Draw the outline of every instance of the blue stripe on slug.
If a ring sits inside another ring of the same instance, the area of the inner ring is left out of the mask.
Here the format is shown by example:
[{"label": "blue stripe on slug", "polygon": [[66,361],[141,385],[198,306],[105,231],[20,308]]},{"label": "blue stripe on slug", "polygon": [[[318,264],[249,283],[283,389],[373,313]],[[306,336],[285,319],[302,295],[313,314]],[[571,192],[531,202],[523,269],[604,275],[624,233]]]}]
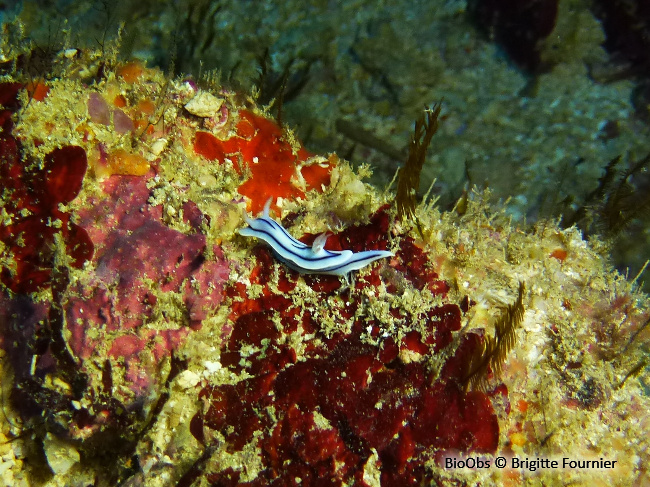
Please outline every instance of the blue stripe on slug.
[{"label": "blue stripe on slug", "polygon": [[360,252],[354,253],[351,259],[341,266],[335,266],[320,270],[319,273],[323,274],[343,276],[352,271],[358,270],[381,258],[385,258],[394,256],[393,252],[385,251],[364,251]]}]

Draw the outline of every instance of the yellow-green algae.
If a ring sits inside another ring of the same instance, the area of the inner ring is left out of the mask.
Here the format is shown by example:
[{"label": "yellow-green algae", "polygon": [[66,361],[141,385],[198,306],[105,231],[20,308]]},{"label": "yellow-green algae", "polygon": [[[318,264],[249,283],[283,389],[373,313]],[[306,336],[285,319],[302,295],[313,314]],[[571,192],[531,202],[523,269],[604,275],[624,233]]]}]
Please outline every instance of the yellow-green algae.
[{"label": "yellow-green algae", "polygon": [[[526,282],[525,315],[515,345],[503,367],[502,379],[508,387],[512,413],[499,415],[501,434],[500,449],[512,449],[518,457],[604,458],[618,462],[615,470],[598,472],[550,471],[522,476],[527,485],[550,485],[560,481],[577,485],[630,485],[648,482],[650,401],[642,386],[648,381],[648,370],[642,369],[639,377],[626,377],[647,355],[648,329],[637,335],[632,334],[649,316],[647,297],[611,267],[599,241],[585,242],[576,228],[561,230],[555,222],[543,222],[530,229],[513,225],[503,210],[488,205],[486,193],[472,193],[465,212],[442,212],[426,201],[415,210],[424,237],[408,222],[393,221],[390,232],[394,237],[407,231],[428,254],[437,273],[451,285],[450,299],[458,301],[465,295],[473,302],[462,329],[485,328],[489,333],[501,307],[510,304],[516,296],[517,282]],[[183,202],[193,200],[211,221],[203,230],[212,242],[220,242],[226,257],[232,261],[230,281],[250,284],[248,276],[255,263],[251,257],[252,242],[234,233],[241,223],[241,206],[232,202],[241,179],[230,164],[211,164],[187,149],[194,132],[202,126],[200,120],[187,124],[178,117],[191,95],[179,80],[168,80],[159,72],[149,70],[142,80],[129,85],[110,72],[102,82],[87,88],[74,76],[48,82],[50,93],[42,103],[24,103],[16,119],[16,133],[28,140],[39,137],[43,146],[25,145],[36,160],[60,145],[78,144],[86,148],[100,140],[112,148],[126,147],[143,152],[148,159],[159,158],[160,174],[151,182],[152,204],[163,204],[164,223],[181,232],[190,231],[181,218]],[[246,372],[237,375],[219,365],[224,330],[228,326],[228,300],[203,321],[203,328],[190,334],[178,353],[189,366],[171,382],[169,400],[137,447],[144,486],[172,486],[203,453],[203,448],[188,430],[191,417],[206,404],[198,399],[198,390],[205,385],[233,384],[246,378]],[[289,230],[297,236],[305,232],[318,233],[365,221],[376,208],[393,200],[391,191],[378,191],[362,181],[368,170],[354,171],[342,160],[335,169],[330,186],[322,193],[310,192],[304,200],[282,202],[282,212],[299,211],[300,216]],[[87,119],[86,99],[90,93],[121,93],[133,100],[155,99],[166,126],[176,129],[160,152],[144,141],[114,134],[109,126],[100,126]],[[13,374],[5,359],[0,360],[3,396],[0,476],[7,485],[69,486],[73,479],[92,483],[95,472],[81,461],[53,476],[36,475],[25,461],[27,439],[22,437],[19,418],[7,400]],[[418,315],[441,301],[428,290],[418,291],[405,281],[398,295],[388,293],[384,285],[352,292],[362,304],[358,313],[374,318],[396,340],[412,330],[427,332]],[[351,297],[345,290],[324,300],[301,280],[289,296],[293,303],[317,316],[325,336],[349,328],[354,317],[345,321],[339,312]],[[242,472],[241,481],[252,480],[263,467],[254,439],[240,452],[228,453],[218,432],[208,442],[216,447],[205,466],[207,471],[232,467]],[[426,465],[444,478],[494,485],[513,475],[493,468],[483,471],[443,470],[430,459]],[[154,316],[181,317],[185,310],[179,296],[159,294]],[[102,195],[92,171],[85,179],[81,195],[67,206],[73,212],[87,204],[89,197]],[[427,360],[435,371],[457,347],[461,331],[452,345],[433,357],[410,352],[403,360]],[[215,96],[224,96],[233,117],[252,100],[220,92],[213,86]],[[587,380],[599,396],[592,407],[575,407]],[[300,330],[285,337],[301,360],[301,351],[314,336],[303,335]],[[365,464],[364,478],[372,485],[380,485],[376,455]],[[63,449],[74,459],[74,452],[50,441],[45,449],[48,457]],[[71,270],[71,279],[88,280],[90,263],[82,270]],[[95,136],[91,141],[84,140],[78,128],[84,124]],[[387,312],[389,305],[400,308],[403,318],[395,318]],[[255,298],[262,291],[256,286],[248,286],[248,297]],[[43,290],[34,299],[51,300],[51,293]],[[565,259],[550,257],[558,248],[566,252]],[[163,320],[153,320],[145,326],[165,327]],[[66,386],[50,380],[51,388]],[[115,378],[115,388],[120,389],[120,378]],[[146,284],[156,293],[155,282]]]}]

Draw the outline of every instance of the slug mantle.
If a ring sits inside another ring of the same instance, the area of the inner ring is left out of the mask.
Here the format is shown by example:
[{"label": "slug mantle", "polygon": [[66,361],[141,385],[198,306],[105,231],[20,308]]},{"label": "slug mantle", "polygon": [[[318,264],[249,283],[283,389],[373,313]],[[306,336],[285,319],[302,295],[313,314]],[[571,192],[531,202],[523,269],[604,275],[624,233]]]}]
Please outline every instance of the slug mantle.
[{"label": "slug mantle", "polygon": [[325,233],[318,236],[311,247],[295,239],[277,222],[268,216],[272,200],[270,197],[265,204],[262,217],[250,220],[244,211],[244,218],[249,227],[239,230],[239,235],[256,237],[266,242],[271,248],[273,255],[280,261],[292,269],[303,274],[320,274],[342,276],[346,276],[352,271],[360,269],[379,259],[395,256],[392,252],[378,250],[355,252],[350,250],[332,251],[324,249],[327,238]]}]

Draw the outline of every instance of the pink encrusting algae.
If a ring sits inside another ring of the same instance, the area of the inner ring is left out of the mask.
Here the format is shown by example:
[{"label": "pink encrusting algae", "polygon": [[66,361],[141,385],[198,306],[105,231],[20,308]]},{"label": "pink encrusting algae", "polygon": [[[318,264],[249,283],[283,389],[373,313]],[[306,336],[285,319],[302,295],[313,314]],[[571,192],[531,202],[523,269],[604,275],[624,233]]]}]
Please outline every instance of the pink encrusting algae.
[{"label": "pink encrusting algae", "polygon": [[[60,205],[70,204],[78,196],[87,173],[86,149],[73,145],[51,150],[45,157],[42,165],[32,164],[22,148],[26,141],[11,135],[12,123],[8,118],[2,137],[2,175],[5,192],[5,211],[10,212],[10,219],[0,229],[8,259],[3,260],[2,281],[8,289],[19,295],[52,289],[52,301],[45,305],[46,320],[31,324],[37,333],[52,333],[64,340],[71,355],[60,344],[35,354],[30,341],[20,340],[13,345],[17,353],[38,356],[36,371],[19,371],[27,375],[48,373],[53,362],[78,367],[77,372],[65,371],[87,390],[61,395],[62,405],[105,387],[107,377],[93,379],[91,368],[112,362],[114,373],[124,368],[124,382],[115,392],[125,409],[131,409],[160,385],[160,368],[191,330],[201,326],[202,320],[216,310],[222,299],[223,284],[228,278],[229,266],[219,246],[209,242],[199,230],[206,218],[190,200],[185,204],[188,229],[184,234],[163,224],[161,207],[147,203],[151,193],[146,184],[156,173],[147,165],[147,176],[141,177],[115,174],[102,181],[87,203],[73,212],[60,210]],[[7,94],[4,106],[17,109],[20,86],[3,84],[0,88]],[[176,314],[161,310],[158,300],[164,301],[169,295],[177,299]],[[21,399],[40,407],[40,397],[27,394]],[[105,121],[89,107],[90,117],[105,126]],[[71,438],[77,435],[73,421],[67,428]],[[27,308],[9,302],[6,307],[19,311]],[[68,269],[88,270],[77,275],[72,275]],[[57,248],[60,237],[64,247]],[[54,360],[42,358],[51,354]],[[90,99],[100,96],[92,92]]]}]

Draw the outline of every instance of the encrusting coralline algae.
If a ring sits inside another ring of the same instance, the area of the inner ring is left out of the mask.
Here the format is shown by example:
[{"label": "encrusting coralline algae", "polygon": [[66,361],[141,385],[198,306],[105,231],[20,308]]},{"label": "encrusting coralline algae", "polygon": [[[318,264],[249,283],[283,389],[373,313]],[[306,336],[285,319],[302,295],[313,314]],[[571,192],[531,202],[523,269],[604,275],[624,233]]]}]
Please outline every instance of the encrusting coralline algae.
[{"label": "encrusting coralline algae", "polygon": [[[281,129],[250,97],[213,85],[199,88],[193,81],[168,78],[137,63],[123,64],[93,83],[85,83],[97,66],[89,52],[69,59],[68,75],[32,86],[6,76],[0,85],[0,178],[2,182],[0,333],[2,348],[3,413],[0,474],[7,485],[261,485],[546,485],[560,481],[580,485],[641,485],[648,480],[648,395],[643,389],[650,317],[646,296],[611,268],[595,242],[587,244],[576,229],[561,230],[551,221],[528,230],[515,226],[479,192],[470,194],[465,210],[442,213],[427,200],[415,209],[420,226],[397,219],[392,195],[364,184],[365,168],[356,172],[334,154],[320,156],[309,153],[289,131]],[[348,282],[337,276],[301,275],[277,262],[267,246],[239,236],[243,208],[256,217],[270,197],[275,218],[295,237],[308,245],[326,231],[328,250],[389,250],[393,255],[356,272]],[[497,458],[616,461],[613,469],[501,469],[494,466]],[[489,343],[504,340],[497,325],[509,308],[519,317],[505,324],[511,341],[502,359],[478,368]],[[450,458],[491,463],[489,468],[449,468]],[[486,375],[476,382],[471,376],[479,369]]]}]

